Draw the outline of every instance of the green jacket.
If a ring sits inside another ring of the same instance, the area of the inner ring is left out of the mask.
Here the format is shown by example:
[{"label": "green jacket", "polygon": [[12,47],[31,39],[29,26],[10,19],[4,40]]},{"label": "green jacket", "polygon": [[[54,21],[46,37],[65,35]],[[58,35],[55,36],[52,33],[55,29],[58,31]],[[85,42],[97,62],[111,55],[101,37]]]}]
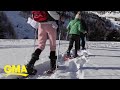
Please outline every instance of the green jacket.
[{"label": "green jacket", "polygon": [[80,35],[80,32],[84,32],[84,31],[81,26],[81,21],[78,19],[73,19],[75,20],[71,20],[67,27],[67,28],[69,32],[69,34],[75,34]]}]

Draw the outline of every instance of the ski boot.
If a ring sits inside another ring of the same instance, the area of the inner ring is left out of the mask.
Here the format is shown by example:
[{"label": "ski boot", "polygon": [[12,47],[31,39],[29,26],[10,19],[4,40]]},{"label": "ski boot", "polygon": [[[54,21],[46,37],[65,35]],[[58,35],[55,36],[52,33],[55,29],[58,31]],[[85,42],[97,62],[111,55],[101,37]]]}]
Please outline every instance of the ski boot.
[{"label": "ski boot", "polygon": [[67,51],[67,57],[71,57],[70,52],[71,51]]},{"label": "ski boot", "polygon": [[26,65],[27,73],[27,74],[31,75],[35,75],[37,72],[37,71],[34,67],[34,65],[30,65],[28,64]]},{"label": "ski boot", "polygon": [[26,66],[27,71],[29,75],[34,75],[38,72],[37,71],[34,67],[35,62],[38,60],[39,60],[39,56],[42,51],[43,50],[37,49],[36,50],[32,55],[32,57],[28,64]]},{"label": "ski boot", "polygon": [[[50,57],[50,70],[47,71],[47,74],[51,74],[54,73],[55,69],[56,71],[56,62],[57,56],[55,56],[55,51],[51,51],[50,54],[49,59]],[[58,69],[58,66],[57,67]]]},{"label": "ski boot", "polygon": [[78,50],[75,50],[73,57],[75,58],[79,56],[77,53]]},{"label": "ski boot", "polygon": [[84,48],[83,46],[82,50],[86,50],[85,46]]}]

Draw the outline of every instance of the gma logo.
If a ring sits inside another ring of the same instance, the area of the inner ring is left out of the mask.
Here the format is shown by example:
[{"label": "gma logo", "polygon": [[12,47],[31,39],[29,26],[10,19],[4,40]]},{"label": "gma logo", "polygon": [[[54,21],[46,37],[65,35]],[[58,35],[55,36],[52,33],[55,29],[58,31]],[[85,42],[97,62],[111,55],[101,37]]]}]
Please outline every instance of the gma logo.
[{"label": "gma logo", "polygon": [[13,75],[24,76],[26,76],[24,77],[28,76],[26,67],[24,66],[26,65],[5,65],[4,68],[4,72],[6,73],[5,76]]}]

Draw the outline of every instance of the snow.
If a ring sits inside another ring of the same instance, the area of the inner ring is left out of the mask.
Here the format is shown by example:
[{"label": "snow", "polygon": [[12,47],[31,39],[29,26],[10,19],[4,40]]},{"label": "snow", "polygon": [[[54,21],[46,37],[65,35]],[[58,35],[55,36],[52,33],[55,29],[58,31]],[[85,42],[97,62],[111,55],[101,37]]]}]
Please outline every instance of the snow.
[{"label": "snow", "polygon": [[[19,39],[23,39],[26,38],[33,39],[34,37],[34,29],[31,27],[33,26],[31,26],[27,23],[27,19],[26,19],[20,15],[20,11],[4,11],[12,25],[17,35],[18,40]],[[98,16],[103,17],[104,17],[110,20],[112,25],[111,29],[115,29],[119,30],[120,28],[120,21],[119,20],[117,21],[116,22],[115,18],[120,19],[120,13],[116,11],[117,12],[109,12],[109,11],[104,14],[101,14],[97,12],[93,11],[88,11],[91,12],[98,15]],[[63,25],[65,28],[67,26],[69,21],[70,21],[70,18],[66,19],[65,18],[65,23]],[[73,16],[75,15],[71,12],[66,12],[67,15]]]},{"label": "snow", "polygon": [[[82,56],[71,60],[65,61],[63,61],[62,57],[68,47],[68,41],[61,41],[60,48],[60,53],[58,63],[59,67],[57,71],[54,74],[50,75],[46,75],[45,72],[47,70],[50,68],[50,61],[48,57],[49,55],[50,50],[49,45],[49,41],[47,41],[45,49],[41,54],[40,57],[40,59],[35,63],[36,67],[35,67],[38,71],[37,75],[34,76],[28,79],[119,79],[120,77],[120,42],[87,42],[87,51],[85,50],[81,52],[82,51],[79,51],[79,55],[81,54]],[[34,50],[34,40],[32,39],[26,39],[28,40],[21,39],[11,40],[5,39],[1,39],[0,42],[0,77],[2,80],[4,72],[4,70],[3,69],[6,64],[11,64],[9,65],[16,64],[22,64],[20,65],[26,64],[28,60],[30,60],[32,54]],[[38,42],[36,40],[36,48]],[[57,44],[58,46],[58,42],[57,40]]]},{"label": "snow", "polygon": [[[111,21],[112,27],[114,29],[115,29],[119,30],[120,28],[120,13],[118,11],[114,12],[109,12],[109,11],[104,14],[100,14],[100,13],[93,11],[89,11],[99,16],[100,17],[104,17],[109,20]],[[119,19],[117,22],[115,19],[115,18]]]},{"label": "snow", "polygon": [[[33,39],[34,37],[34,33],[35,29],[27,23],[27,20],[29,20],[25,18],[20,15],[20,11],[4,11],[4,12],[8,18],[12,25],[15,31],[15,33],[18,35],[16,35],[18,39],[25,39],[23,38]],[[105,17],[106,19],[110,20],[111,24],[111,29],[113,29],[120,30],[120,13],[116,11],[117,12],[109,12],[109,11],[104,14],[101,14],[97,12],[93,11],[88,11],[93,13],[96,14],[101,17]],[[68,24],[71,19],[72,18],[66,18],[64,23],[63,25],[64,29]],[[75,15],[71,12],[66,12],[67,15],[73,16]],[[118,19],[116,22],[115,18]]]},{"label": "snow", "polygon": [[27,23],[27,19],[23,18],[25,17],[20,16],[20,11],[4,11],[12,25],[18,37],[18,39],[22,39],[26,38],[26,37],[30,39],[34,38],[34,29],[28,24]]},{"label": "snow", "polygon": [[117,12],[111,12],[107,11],[106,13],[102,14],[99,13],[95,11],[88,11],[91,12],[101,17],[109,17],[120,18],[120,13],[116,11]]}]

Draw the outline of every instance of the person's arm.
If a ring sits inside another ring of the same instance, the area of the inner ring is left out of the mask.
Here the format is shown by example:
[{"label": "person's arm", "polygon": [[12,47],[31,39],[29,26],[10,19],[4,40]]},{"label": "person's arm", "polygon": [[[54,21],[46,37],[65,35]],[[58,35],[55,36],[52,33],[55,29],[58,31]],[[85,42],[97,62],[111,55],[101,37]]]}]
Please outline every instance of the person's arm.
[{"label": "person's arm", "polygon": [[69,33],[71,26],[71,22],[69,22],[69,24],[67,26],[67,30]]},{"label": "person's arm", "polygon": [[31,11],[31,17],[33,20],[34,18],[33,19],[34,16],[35,11]]},{"label": "person's arm", "polygon": [[84,20],[81,20],[83,27],[85,31],[86,34],[88,31],[87,25],[86,24]]},{"label": "person's arm", "polygon": [[79,22],[78,24],[78,30],[80,31],[81,30],[81,26]]}]

